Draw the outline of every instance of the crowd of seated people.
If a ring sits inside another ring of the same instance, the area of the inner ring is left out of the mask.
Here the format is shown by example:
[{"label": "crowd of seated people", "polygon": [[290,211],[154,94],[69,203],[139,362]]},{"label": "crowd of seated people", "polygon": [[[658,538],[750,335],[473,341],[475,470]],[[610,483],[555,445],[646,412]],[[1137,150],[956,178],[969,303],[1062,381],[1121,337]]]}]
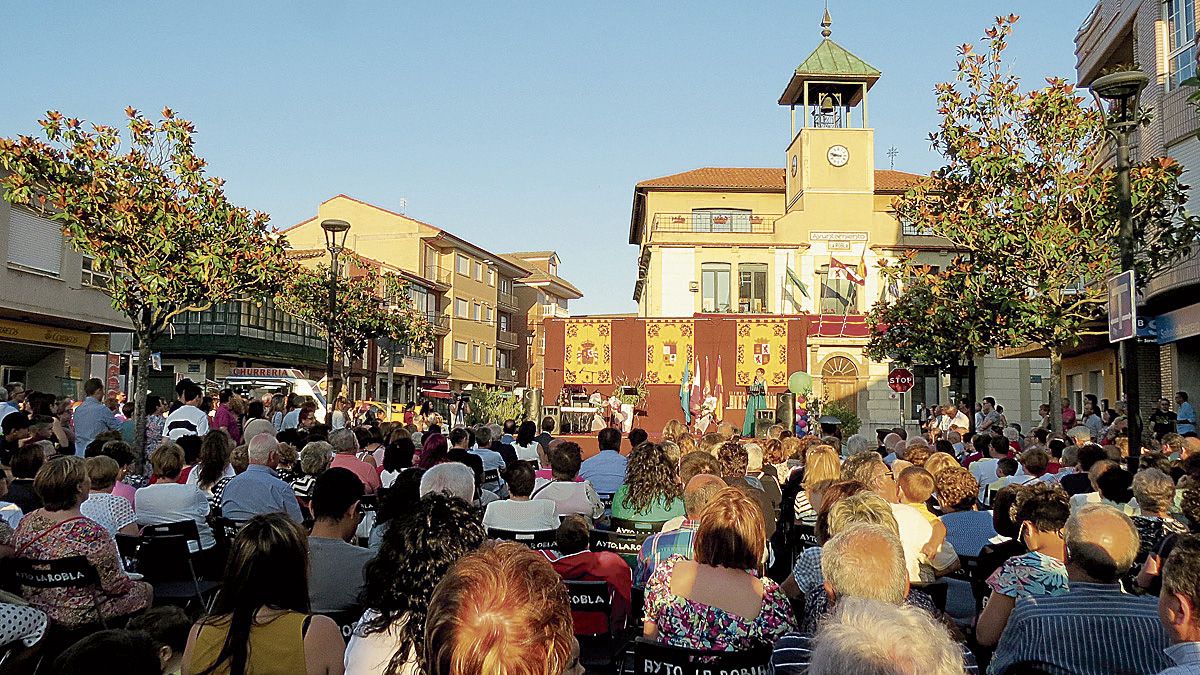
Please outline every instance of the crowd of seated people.
[{"label": "crowd of seated people", "polygon": [[[494,420],[494,424],[445,426],[434,413],[414,425],[349,420],[343,405],[341,429],[326,428],[299,405],[295,427],[277,428],[266,406],[228,405],[220,426],[194,434],[177,424],[143,457],[115,431],[100,430],[80,458],[26,443],[11,450],[4,505],[19,514],[13,530],[0,510],[0,555],[21,570],[0,596],[0,640],[19,656],[36,655],[44,672],[95,672],[96,663],[119,654],[124,673],[578,674],[616,672],[644,644],[695,652],[751,655],[776,673],[1188,673],[1200,662],[1200,441],[1169,433],[1137,467],[1089,430],[1025,435],[985,412],[995,433],[948,426],[920,434],[881,429],[876,443],[861,434],[796,436],[778,425],[761,438],[739,438],[731,425],[699,436],[675,420],[658,434],[602,429],[591,442],[553,435],[555,424]],[[194,571],[199,600],[156,596],[157,581],[129,541],[150,541],[147,527],[195,525],[184,555]],[[46,586],[37,579],[38,566],[74,560],[95,572],[86,584]],[[578,605],[581,583],[606,589],[600,612]],[[235,415],[242,442],[234,445],[228,415]],[[190,387],[179,407],[198,401]]]}]

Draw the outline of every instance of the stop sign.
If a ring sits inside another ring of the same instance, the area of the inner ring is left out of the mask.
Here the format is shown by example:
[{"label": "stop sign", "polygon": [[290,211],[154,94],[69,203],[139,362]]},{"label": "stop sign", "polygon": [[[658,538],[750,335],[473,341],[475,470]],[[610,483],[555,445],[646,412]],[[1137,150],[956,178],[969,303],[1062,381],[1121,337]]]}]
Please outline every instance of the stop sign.
[{"label": "stop sign", "polygon": [[891,389],[898,393],[905,393],[911,390],[914,385],[914,376],[912,372],[905,368],[896,368],[890,371],[888,378],[888,384]]}]

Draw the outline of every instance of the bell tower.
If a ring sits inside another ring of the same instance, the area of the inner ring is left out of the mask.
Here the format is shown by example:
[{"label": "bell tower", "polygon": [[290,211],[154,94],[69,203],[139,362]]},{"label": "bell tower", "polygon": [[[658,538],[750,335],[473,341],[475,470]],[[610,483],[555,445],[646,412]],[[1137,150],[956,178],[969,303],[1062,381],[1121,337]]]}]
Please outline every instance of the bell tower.
[{"label": "bell tower", "polygon": [[882,73],[831,39],[831,16],[826,8],[821,24],[822,42],[796,69],[778,102],[791,110],[791,133],[786,162],[786,212],[806,208],[805,203],[829,194],[872,194],[874,190],[874,156],[873,131],[868,125],[867,94]]}]

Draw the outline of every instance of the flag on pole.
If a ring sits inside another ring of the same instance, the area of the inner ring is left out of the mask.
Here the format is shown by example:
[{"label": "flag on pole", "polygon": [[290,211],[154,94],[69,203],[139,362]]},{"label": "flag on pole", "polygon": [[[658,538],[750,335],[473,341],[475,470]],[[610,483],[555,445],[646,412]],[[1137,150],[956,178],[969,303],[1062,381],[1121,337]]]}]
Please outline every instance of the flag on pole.
[{"label": "flag on pole", "polygon": [[716,414],[719,418],[723,418],[723,414],[725,406],[724,399],[723,382],[723,378],[721,366],[721,356],[718,354],[716,362],[716,382],[714,394],[717,400]]},{"label": "flag on pole", "polygon": [[697,356],[695,360],[689,400],[692,417],[699,418],[702,402],[701,393],[701,385],[699,371],[699,361]]},{"label": "flag on pole", "polygon": [[682,375],[680,390],[679,394],[681,407],[684,413],[686,423],[691,425],[690,394],[690,384],[691,374],[690,372],[691,362],[685,362],[685,369]]},{"label": "flag on pole", "polygon": [[831,275],[836,270],[838,274],[838,278],[844,278],[859,286],[865,285],[865,277],[860,273],[859,268],[861,264],[852,267],[836,259],[831,257],[830,270]]},{"label": "flag on pole", "polygon": [[783,288],[784,297],[791,303],[794,312],[799,312],[801,303],[792,292],[791,288],[793,287],[805,298],[809,298],[810,296],[807,286],[804,284],[790,267],[785,267],[785,278]]},{"label": "flag on pole", "polygon": [[711,386],[711,382],[709,370],[709,358],[706,354],[705,361],[703,387],[703,396],[706,400],[710,396],[712,391]]}]

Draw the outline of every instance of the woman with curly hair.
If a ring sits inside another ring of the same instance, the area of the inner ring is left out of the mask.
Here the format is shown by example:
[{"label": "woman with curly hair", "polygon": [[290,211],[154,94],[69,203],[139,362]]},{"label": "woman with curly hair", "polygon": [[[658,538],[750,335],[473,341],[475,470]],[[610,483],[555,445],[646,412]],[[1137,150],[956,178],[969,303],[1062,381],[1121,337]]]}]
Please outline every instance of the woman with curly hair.
[{"label": "woman with curly hair", "polygon": [[367,564],[364,570],[366,581],[361,598],[364,606],[368,608],[354,629],[346,652],[345,663],[347,675],[374,673],[389,675],[421,675],[424,671],[423,638],[429,601],[435,588],[452,564],[464,555],[478,548],[486,538],[478,510],[455,498],[439,493],[431,493],[420,499],[414,511],[392,522],[384,534],[378,555]]},{"label": "woman with curly hair", "polygon": [[[990,540],[998,535],[993,524],[992,514],[978,509],[978,499],[979,485],[969,470],[956,464],[933,473],[937,499],[943,514],[940,518],[947,531],[946,539],[951,543],[958,554],[975,557]],[[934,458],[948,456],[943,453],[935,453],[926,464],[927,471]]]},{"label": "woman with curly hair", "polygon": [[677,419],[672,419],[667,422],[662,431],[661,440],[666,441],[678,442],[683,436],[690,436],[687,425]]},{"label": "woman with curly hair", "polygon": [[625,482],[614,495],[612,517],[629,520],[664,522],[686,514],[676,465],[661,444],[646,442],[633,449],[628,459]]}]

